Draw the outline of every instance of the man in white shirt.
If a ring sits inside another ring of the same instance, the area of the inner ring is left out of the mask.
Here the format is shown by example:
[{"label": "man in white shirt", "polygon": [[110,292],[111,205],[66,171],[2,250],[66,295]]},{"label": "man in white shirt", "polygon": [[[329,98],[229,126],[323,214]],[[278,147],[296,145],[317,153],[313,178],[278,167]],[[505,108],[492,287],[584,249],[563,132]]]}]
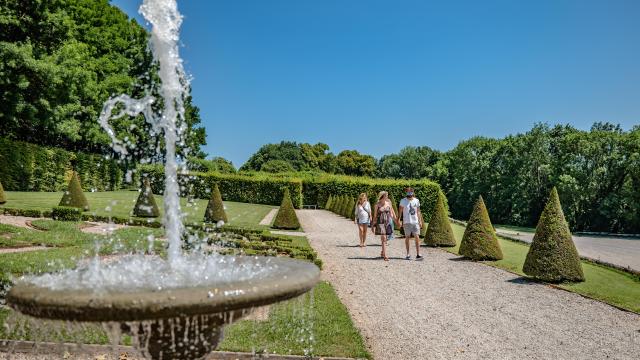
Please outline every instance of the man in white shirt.
[{"label": "man in white shirt", "polygon": [[416,260],[420,260],[424,258],[420,255],[420,241],[419,237],[420,233],[420,229],[424,226],[423,219],[420,209],[420,201],[415,197],[413,188],[410,187],[405,189],[406,195],[407,196],[400,201],[399,209],[399,213],[402,214],[402,224],[405,236],[406,254],[405,259],[409,260],[411,259],[410,252],[410,238],[414,237],[416,248]]}]

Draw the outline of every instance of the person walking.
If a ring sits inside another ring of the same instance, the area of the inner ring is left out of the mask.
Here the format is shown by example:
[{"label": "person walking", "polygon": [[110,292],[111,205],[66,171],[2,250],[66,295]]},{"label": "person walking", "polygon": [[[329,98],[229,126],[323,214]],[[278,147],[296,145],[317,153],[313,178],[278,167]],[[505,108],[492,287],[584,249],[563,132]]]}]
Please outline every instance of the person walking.
[{"label": "person walking", "polygon": [[387,237],[392,234],[393,231],[392,222],[398,223],[398,220],[386,191],[381,191],[378,197],[378,201],[374,209],[373,216],[373,225],[372,229],[376,235],[380,235],[382,248],[381,256],[385,262],[389,260],[386,254]]},{"label": "person walking", "polygon": [[424,226],[423,219],[420,209],[420,204],[419,199],[415,197],[414,189],[410,187],[405,189],[406,197],[401,200],[398,211],[402,216],[402,225],[405,237],[406,253],[405,259],[409,260],[411,259],[410,252],[410,240],[413,236],[415,240],[416,252],[416,259],[420,260],[424,258],[420,255],[420,241],[419,237],[421,228]]},{"label": "person walking", "polygon": [[366,193],[361,193],[359,197],[354,210],[355,212],[355,218],[354,222],[356,223],[358,227],[360,243],[359,247],[365,247],[366,245],[367,228],[371,222],[371,206],[368,200],[368,197]]}]

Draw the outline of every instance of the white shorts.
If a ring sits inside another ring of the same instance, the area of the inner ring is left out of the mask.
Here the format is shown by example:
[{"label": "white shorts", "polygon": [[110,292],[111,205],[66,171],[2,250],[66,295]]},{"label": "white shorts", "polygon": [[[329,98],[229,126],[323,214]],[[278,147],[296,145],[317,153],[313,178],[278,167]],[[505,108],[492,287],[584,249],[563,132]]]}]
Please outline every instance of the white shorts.
[{"label": "white shorts", "polygon": [[403,223],[403,228],[405,237],[418,236],[420,235],[420,225],[416,223]]}]

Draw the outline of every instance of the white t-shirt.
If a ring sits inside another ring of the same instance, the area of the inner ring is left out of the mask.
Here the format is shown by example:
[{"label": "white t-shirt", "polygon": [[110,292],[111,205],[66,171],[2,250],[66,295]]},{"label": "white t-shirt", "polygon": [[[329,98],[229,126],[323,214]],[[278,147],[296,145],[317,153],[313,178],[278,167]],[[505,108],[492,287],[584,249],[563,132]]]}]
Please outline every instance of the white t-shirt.
[{"label": "white t-shirt", "polygon": [[366,201],[363,205],[357,204],[355,209],[357,218],[359,223],[366,223],[370,221],[369,216],[370,211],[371,213],[371,208],[369,203],[370,202]]},{"label": "white t-shirt", "polygon": [[400,202],[400,206],[403,207],[403,223],[410,224],[419,224],[420,222],[418,216],[418,210],[420,206],[419,200],[415,197],[410,200],[405,197]]}]

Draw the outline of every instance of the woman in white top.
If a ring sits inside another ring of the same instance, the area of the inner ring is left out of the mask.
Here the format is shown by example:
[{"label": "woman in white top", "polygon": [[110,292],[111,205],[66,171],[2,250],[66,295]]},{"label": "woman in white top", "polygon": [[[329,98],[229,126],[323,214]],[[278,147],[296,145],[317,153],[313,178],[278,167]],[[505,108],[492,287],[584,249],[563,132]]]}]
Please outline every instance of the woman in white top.
[{"label": "woman in white top", "polygon": [[360,243],[360,247],[365,247],[366,237],[367,233],[367,229],[371,221],[371,207],[366,193],[361,193],[356,204],[355,209],[355,218],[354,222],[357,224],[359,232]]}]

